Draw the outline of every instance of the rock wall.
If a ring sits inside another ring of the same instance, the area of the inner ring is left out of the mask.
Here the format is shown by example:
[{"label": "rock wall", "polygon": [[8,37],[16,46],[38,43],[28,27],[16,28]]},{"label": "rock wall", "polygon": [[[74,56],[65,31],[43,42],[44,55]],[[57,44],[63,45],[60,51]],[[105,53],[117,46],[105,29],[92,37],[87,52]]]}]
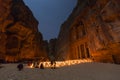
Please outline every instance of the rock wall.
[{"label": "rock wall", "polygon": [[43,52],[42,47],[42,35],[38,30],[38,22],[34,17],[30,9],[24,4],[23,0],[7,0],[9,1],[4,0],[0,0],[0,41],[1,45],[0,46],[0,58],[2,58],[6,60],[7,61],[15,61],[27,59],[32,59],[37,58],[43,56],[45,56],[46,55],[41,52]]},{"label": "rock wall", "polygon": [[[70,25],[64,26],[62,26],[61,29],[62,35],[66,36],[66,30],[68,31],[69,37],[68,36],[64,37],[62,41],[57,43],[62,44],[63,44],[64,39],[68,41],[65,42],[70,42],[61,46],[61,48],[58,44],[59,50],[62,52],[58,55],[66,54],[67,57],[68,55],[68,59],[88,58],[92,58],[94,61],[103,62],[109,62],[120,63],[120,19],[119,21],[120,15],[119,16],[120,8],[120,1],[118,0],[82,0],[78,0],[77,6],[74,9],[72,13],[68,19],[65,23]],[[63,53],[65,50],[61,50],[65,45],[69,45],[67,46],[67,50],[69,47],[69,51],[65,53]],[[62,38],[64,36],[58,36],[58,39]],[[70,21],[69,19],[71,18],[71,22],[68,21]]]},{"label": "rock wall", "polygon": [[56,43],[57,39],[55,38],[51,39],[50,38],[48,46],[49,50],[49,58],[51,61],[54,57],[55,60],[56,56]]},{"label": "rock wall", "polygon": [[120,15],[119,17],[120,8],[119,4],[120,1],[116,0],[110,0],[112,1],[106,0],[103,1],[97,0],[95,4],[89,9],[89,12],[93,12],[92,14],[88,14],[90,17],[85,21],[85,25],[86,24],[88,25],[87,29],[89,34],[89,44],[91,55],[95,60],[96,61],[109,62],[120,63],[120,21],[119,19]]}]

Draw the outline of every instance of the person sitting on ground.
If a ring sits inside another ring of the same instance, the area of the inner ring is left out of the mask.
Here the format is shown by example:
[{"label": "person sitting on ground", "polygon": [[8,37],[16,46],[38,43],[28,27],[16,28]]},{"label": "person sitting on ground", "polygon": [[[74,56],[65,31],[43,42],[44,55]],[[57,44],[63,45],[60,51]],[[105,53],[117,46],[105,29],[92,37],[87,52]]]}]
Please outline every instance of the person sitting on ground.
[{"label": "person sitting on ground", "polygon": [[17,65],[18,70],[20,71],[24,68],[22,63],[21,63]]},{"label": "person sitting on ground", "polygon": [[41,63],[40,68],[40,69],[44,69],[44,67],[43,63]]}]

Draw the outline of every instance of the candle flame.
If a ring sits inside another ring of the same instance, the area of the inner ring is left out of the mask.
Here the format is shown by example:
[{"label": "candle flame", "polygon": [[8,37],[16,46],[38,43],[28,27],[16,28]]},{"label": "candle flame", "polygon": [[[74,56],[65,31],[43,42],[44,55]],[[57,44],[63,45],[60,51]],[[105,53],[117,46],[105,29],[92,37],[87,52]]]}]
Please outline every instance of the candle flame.
[{"label": "candle flame", "polygon": [[[94,62],[90,59],[79,59],[77,60],[72,60],[60,61],[56,61],[55,66],[56,68],[59,67],[69,66],[83,63]],[[45,68],[50,68],[51,66],[51,65],[50,61],[44,61],[46,62],[41,62],[36,66],[40,67],[41,63],[42,63]],[[33,62],[29,67],[30,68],[34,68],[35,66]]]}]

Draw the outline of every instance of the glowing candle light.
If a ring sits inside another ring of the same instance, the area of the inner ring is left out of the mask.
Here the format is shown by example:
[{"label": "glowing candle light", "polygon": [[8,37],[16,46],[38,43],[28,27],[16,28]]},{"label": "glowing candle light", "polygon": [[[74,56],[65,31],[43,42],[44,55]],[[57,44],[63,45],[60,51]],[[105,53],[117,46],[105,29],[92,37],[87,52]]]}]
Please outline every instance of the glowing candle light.
[{"label": "glowing candle light", "polygon": [[[80,59],[76,60],[72,60],[60,61],[56,61],[55,67],[62,67],[67,66],[74,65],[82,63],[92,62],[92,60],[90,59]],[[46,62],[40,62],[39,65],[40,68],[40,64],[43,63],[44,67],[46,68],[50,68],[51,66],[50,61],[46,61]],[[34,64],[33,63],[28,67],[30,68],[34,68]]]}]

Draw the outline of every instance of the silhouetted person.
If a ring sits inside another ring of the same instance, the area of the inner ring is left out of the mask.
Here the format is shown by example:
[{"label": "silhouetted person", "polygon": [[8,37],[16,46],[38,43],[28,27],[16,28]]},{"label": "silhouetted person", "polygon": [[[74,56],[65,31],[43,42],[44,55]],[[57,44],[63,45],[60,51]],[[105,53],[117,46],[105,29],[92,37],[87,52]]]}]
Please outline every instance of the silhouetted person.
[{"label": "silhouetted person", "polygon": [[55,60],[51,60],[51,69],[55,69],[56,68],[56,64]]},{"label": "silhouetted person", "polygon": [[23,64],[21,63],[17,65],[18,70],[21,71],[23,68]]},{"label": "silhouetted person", "polygon": [[41,63],[40,68],[40,69],[44,69],[43,63]]},{"label": "silhouetted person", "polygon": [[114,64],[117,64],[117,61],[115,55],[112,55],[112,57]]},{"label": "silhouetted person", "polygon": [[51,69],[55,69],[56,65],[55,58],[55,56],[51,55],[50,58]]}]

